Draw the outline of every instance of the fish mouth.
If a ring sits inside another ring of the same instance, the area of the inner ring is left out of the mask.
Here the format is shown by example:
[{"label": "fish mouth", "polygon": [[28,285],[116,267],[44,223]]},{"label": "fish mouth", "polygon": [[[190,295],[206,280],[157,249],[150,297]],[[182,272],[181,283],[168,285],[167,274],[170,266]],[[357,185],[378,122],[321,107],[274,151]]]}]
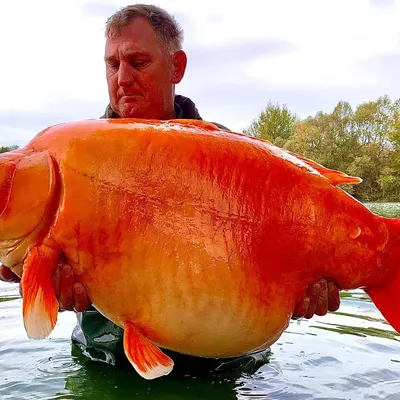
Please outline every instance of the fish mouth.
[{"label": "fish mouth", "polygon": [[4,198],[0,208],[0,261],[6,266],[10,268],[18,275],[22,274],[22,267],[30,249],[38,244],[39,239],[48,232],[56,215],[60,199],[60,190],[59,173],[56,162],[47,151],[29,154],[19,160],[15,167],[11,161],[8,166],[6,159],[4,163],[0,163],[0,174],[4,181],[0,181],[1,199]]},{"label": "fish mouth", "polygon": [[23,237],[16,239],[12,239],[4,240],[0,242],[0,251],[5,251],[10,252],[14,250],[23,240],[26,236],[23,236]]},{"label": "fish mouth", "polygon": [[24,240],[28,237],[34,232],[36,228],[35,229],[19,238],[13,239],[9,239],[0,241],[0,254],[4,253],[9,254],[18,248]]},{"label": "fish mouth", "polygon": [[14,254],[20,246],[24,238],[19,238],[21,239],[2,241],[0,244],[0,260],[2,264],[10,269],[17,275],[21,278],[23,269],[23,264],[26,257],[21,258],[17,255],[15,258]]},{"label": "fish mouth", "polygon": [[14,273],[21,277],[23,269],[24,262],[28,254],[29,249],[36,244],[39,236],[48,225],[50,219],[45,217],[44,215],[36,227],[26,234],[18,238],[3,240],[0,241],[0,262],[4,265],[13,270]]},{"label": "fish mouth", "polygon": [[19,238],[15,239],[2,240],[0,243],[0,259],[1,263],[11,269],[20,277],[22,276],[23,265],[26,257],[27,253],[28,246],[24,246],[24,240],[28,239],[32,235],[36,229],[27,235],[25,235]]}]

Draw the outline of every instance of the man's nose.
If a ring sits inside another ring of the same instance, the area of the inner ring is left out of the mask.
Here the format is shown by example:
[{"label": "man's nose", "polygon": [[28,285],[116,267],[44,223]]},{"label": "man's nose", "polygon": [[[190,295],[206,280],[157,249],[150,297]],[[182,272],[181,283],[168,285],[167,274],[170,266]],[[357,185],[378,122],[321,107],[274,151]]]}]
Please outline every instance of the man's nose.
[{"label": "man's nose", "polygon": [[125,87],[130,85],[133,84],[134,80],[134,71],[133,67],[127,62],[123,61],[120,64],[118,72],[118,85],[122,87]]}]

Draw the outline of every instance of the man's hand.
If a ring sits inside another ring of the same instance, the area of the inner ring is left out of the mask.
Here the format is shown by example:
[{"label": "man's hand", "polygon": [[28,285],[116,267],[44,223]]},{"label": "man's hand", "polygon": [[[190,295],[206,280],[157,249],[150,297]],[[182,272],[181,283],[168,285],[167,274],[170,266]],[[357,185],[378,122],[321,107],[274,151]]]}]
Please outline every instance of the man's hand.
[{"label": "man's hand", "polygon": [[[52,277],[53,289],[59,303],[59,311],[72,311],[81,312],[89,309],[91,303],[84,287],[81,283],[75,282],[72,267],[67,264],[59,264]],[[1,264],[0,269],[0,281],[20,283],[20,278],[16,275],[8,268]],[[20,292],[22,296],[22,291],[20,286]]]},{"label": "man's hand", "polygon": [[73,270],[69,264],[61,264],[56,269],[52,277],[53,288],[59,303],[59,307],[60,311],[73,311],[80,312],[85,311],[89,308],[91,304],[86,291],[84,287],[81,283],[75,282]]},{"label": "man's hand", "polygon": [[315,315],[321,316],[326,315],[328,311],[332,312],[338,310],[340,303],[340,299],[339,290],[333,282],[328,282],[325,280],[320,280],[309,287],[305,296],[296,306],[292,319],[305,318],[309,319]]}]

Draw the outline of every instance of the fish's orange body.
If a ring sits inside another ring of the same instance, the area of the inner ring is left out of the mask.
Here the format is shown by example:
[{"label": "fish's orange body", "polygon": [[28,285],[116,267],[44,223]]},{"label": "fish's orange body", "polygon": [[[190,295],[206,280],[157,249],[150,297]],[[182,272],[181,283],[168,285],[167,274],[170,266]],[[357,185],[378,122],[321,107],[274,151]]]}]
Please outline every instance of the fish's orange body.
[{"label": "fish's orange body", "polygon": [[[56,258],[63,253],[73,268],[76,280],[83,283],[94,306],[109,319],[123,328],[128,324],[142,337],[156,346],[183,353],[207,357],[228,357],[241,355],[273,344],[287,327],[296,303],[303,297],[308,286],[321,278],[332,280],[342,289],[362,288],[377,290],[377,305],[384,311],[386,306],[381,298],[381,288],[389,288],[397,277],[399,223],[375,215],[335,185],[339,183],[354,183],[358,180],[277,148],[268,142],[221,130],[203,121],[150,121],[122,120],[93,120],[57,125],[42,132],[23,148],[0,157],[0,174],[5,192],[10,175],[9,164],[17,166],[25,159],[34,160],[23,170],[32,183],[40,186],[39,194],[20,190],[37,207],[20,215],[30,217],[29,224],[20,219],[18,228],[7,221],[17,207],[0,203],[4,210],[0,218],[0,240],[9,232],[7,246],[0,246],[0,259],[20,274],[27,253],[33,260],[40,259],[42,253],[32,254],[31,247],[41,244],[53,255],[45,256],[51,271]],[[40,273],[40,262],[30,261],[36,267],[35,277]],[[17,239],[11,252],[10,239]],[[35,165],[40,165],[34,178]],[[398,329],[395,320],[388,320]]]}]

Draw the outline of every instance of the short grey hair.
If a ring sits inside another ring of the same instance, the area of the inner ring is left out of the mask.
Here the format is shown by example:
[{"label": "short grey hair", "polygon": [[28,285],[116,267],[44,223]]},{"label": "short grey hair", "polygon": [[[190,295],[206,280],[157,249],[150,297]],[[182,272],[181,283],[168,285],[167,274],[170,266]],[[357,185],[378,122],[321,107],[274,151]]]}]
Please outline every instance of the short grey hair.
[{"label": "short grey hair", "polygon": [[120,9],[107,19],[105,37],[111,37],[115,35],[118,35],[122,28],[128,25],[138,18],[143,18],[149,22],[162,43],[167,52],[174,52],[182,49],[183,39],[183,30],[173,16],[163,9],[157,6],[144,4],[137,4],[133,5],[129,5]]}]

